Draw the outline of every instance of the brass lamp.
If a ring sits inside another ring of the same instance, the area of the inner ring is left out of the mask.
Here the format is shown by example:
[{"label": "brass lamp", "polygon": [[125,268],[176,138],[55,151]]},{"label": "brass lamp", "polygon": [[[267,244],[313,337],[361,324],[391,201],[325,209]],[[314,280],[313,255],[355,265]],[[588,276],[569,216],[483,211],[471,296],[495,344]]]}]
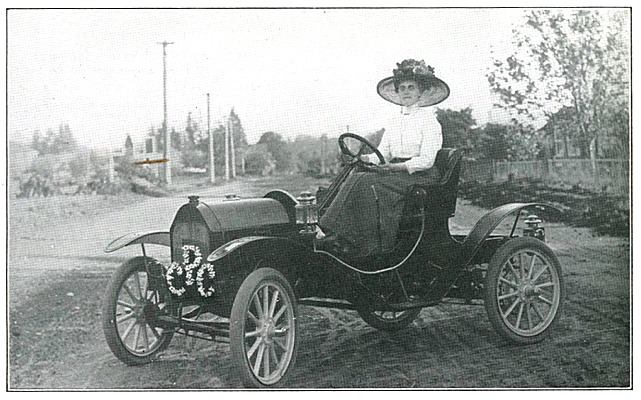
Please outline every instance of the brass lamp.
[{"label": "brass lamp", "polygon": [[545,229],[540,225],[542,221],[538,216],[534,215],[529,215],[524,222],[526,226],[523,230],[523,235],[533,237],[543,241],[545,241]]},{"label": "brass lamp", "polygon": [[308,191],[303,191],[297,199],[298,203],[295,207],[296,213],[296,221],[298,225],[302,225],[304,228],[299,232],[302,234],[310,234],[315,233],[318,222],[318,211],[316,203],[315,204],[316,198]]}]

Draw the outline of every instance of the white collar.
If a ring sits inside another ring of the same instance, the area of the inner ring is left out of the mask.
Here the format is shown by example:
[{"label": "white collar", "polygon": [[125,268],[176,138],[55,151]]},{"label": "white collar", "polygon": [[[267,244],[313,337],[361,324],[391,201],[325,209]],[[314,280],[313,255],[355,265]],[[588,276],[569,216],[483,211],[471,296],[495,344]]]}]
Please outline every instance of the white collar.
[{"label": "white collar", "polygon": [[401,114],[406,115],[413,115],[417,113],[420,109],[420,107],[416,104],[409,106],[401,106]]}]

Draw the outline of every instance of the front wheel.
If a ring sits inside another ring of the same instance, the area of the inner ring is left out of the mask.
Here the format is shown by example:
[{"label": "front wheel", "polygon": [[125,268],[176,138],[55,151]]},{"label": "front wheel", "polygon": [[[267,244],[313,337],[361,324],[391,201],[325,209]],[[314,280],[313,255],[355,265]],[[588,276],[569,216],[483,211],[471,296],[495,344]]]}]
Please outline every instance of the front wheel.
[{"label": "front wheel", "polygon": [[297,331],[297,306],[293,290],[287,280],[279,271],[269,268],[260,268],[251,273],[243,282],[237,294],[232,307],[230,322],[230,342],[232,362],[244,386],[253,388],[278,387],[285,381],[295,362],[298,338]]},{"label": "front wheel", "polygon": [[420,313],[421,309],[410,309],[412,310],[396,311],[383,311],[357,310],[362,319],[369,325],[379,330],[391,332],[397,331],[405,328],[417,318]]},{"label": "front wheel", "polygon": [[[138,365],[151,362],[169,345],[174,333],[158,327],[156,317],[161,313],[166,311],[168,295],[150,288],[144,257],[137,257],[127,261],[121,265],[109,283],[102,311],[102,325],[106,340],[113,354],[124,363],[130,365]],[[147,262],[153,261],[147,257]]]},{"label": "front wheel", "polygon": [[556,321],[560,313],[564,296],[564,285],[560,263],[550,248],[540,240],[529,237],[521,237],[510,240],[500,247],[490,261],[486,277],[485,307],[490,321],[497,332],[504,338],[510,341],[522,344],[536,343],[545,338]]}]

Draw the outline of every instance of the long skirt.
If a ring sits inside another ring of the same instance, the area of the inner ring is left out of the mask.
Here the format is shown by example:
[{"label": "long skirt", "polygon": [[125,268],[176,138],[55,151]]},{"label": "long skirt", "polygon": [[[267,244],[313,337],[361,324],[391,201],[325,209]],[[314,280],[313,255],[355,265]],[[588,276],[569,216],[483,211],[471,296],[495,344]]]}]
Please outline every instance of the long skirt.
[{"label": "long skirt", "polygon": [[354,173],[347,178],[338,194],[319,221],[321,228],[331,234],[337,235],[341,240],[348,242],[350,249],[350,257],[364,257],[391,251],[395,246],[401,217],[409,191],[415,185],[429,185],[437,183],[440,175],[436,167],[430,169],[412,174],[402,173],[391,173],[383,174],[372,172],[362,172]]}]

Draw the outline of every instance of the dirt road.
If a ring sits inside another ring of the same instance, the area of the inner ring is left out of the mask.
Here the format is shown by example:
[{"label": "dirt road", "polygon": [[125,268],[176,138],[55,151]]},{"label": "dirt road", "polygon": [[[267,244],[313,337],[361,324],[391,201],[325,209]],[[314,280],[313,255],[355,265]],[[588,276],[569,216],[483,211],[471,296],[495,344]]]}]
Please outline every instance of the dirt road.
[{"label": "dirt road", "polygon": [[[379,332],[368,326],[353,312],[302,307],[300,322],[301,339],[297,364],[289,386],[295,388],[469,388],[628,387],[630,383],[630,275],[629,241],[621,239],[592,236],[588,230],[557,225],[548,227],[548,241],[563,265],[567,288],[567,299],[562,319],[550,338],[540,344],[529,346],[512,346],[501,340],[493,331],[482,306],[442,305],[424,310],[409,329],[393,334]],[[100,306],[107,281],[119,263],[138,253],[138,249],[126,249],[107,255],[101,251],[109,241],[124,233],[154,229],[167,230],[178,207],[186,201],[184,196],[157,199],[133,198],[59,207],[59,214],[39,209],[59,200],[10,201],[9,264],[10,357],[9,388],[15,390],[31,389],[214,388],[233,388],[239,385],[230,374],[229,345],[176,337],[159,361],[142,367],[127,367],[115,358],[108,349],[100,327]],[[222,195],[229,192],[254,196],[264,193],[265,182],[240,181],[199,191],[201,195]],[[462,203],[452,223],[453,229],[467,231],[485,211]],[[82,197],[64,201],[82,201]],[[318,182],[304,182],[313,187]]]}]

